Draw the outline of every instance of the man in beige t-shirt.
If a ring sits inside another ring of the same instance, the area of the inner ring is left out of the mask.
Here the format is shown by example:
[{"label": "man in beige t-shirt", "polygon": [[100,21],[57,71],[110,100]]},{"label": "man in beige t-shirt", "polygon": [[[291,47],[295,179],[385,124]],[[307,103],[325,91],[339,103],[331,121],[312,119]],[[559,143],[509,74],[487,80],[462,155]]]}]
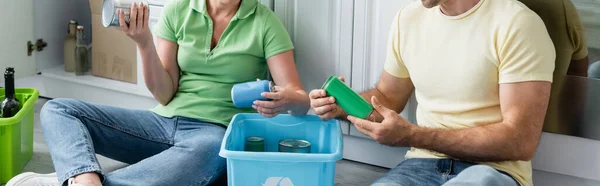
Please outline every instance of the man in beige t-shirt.
[{"label": "man in beige t-shirt", "polygon": [[[549,98],[554,69],[555,49],[543,22],[538,15],[517,0],[420,0],[400,10],[392,23],[388,43],[387,55],[383,73],[377,87],[360,94],[372,103],[376,111],[366,120],[349,116],[322,90],[315,90],[310,93],[312,108],[323,119],[346,118],[352,122],[359,131],[373,138],[379,143],[394,146],[412,146],[405,160],[383,177],[376,181],[374,185],[532,185],[531,159],[539,142]],[[413,125],[396,113],[401,112],[414,89],[418,101],[417,116],[418,125]]]}]

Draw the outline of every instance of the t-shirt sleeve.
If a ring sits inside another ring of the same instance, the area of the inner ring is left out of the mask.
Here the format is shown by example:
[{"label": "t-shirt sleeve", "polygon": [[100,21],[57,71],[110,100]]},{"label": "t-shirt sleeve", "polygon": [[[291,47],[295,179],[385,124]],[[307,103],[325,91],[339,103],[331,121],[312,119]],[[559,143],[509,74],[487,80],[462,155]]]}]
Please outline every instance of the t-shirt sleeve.
[{"label": "t-shirt sleeve", "polygon": [[588,56],[588,52],[587,43],[585,35],[585,30],[581,22],[580,18],[576,9],[572,2],[568,0],[564,1],[566,20],[568,28],[569,38],[574,49],[571,59],[576,60],[582,59]]},{"label": "t-shirt sleeve", "polygon": [[400,42],[399,44],[400,38],[400,27],[399,21],[401,12],[399,11],[393,21],[390,28],[388,39],[386,55],[384,67],[384,70],[388,73],[396,77],[403,78],[407,78],[410,76],[408,70],[404,64],[400,54],[399,48]]},{"label": "t-shirt sleeve", "polygon": [[509,83],[531,81],[547,81],[552,82],[552,78],[554,69],[556,55],[552,41],[541,18],[531,11],[521,11],[509,22],[506,28],[502,30],[499,40],[501,44],[498,46],[499,68],[498,77],[500,83]]},{"label": "t-shirt sleeve", "polygon": [[173,42],[177,42],[176,28],[178,28],[177,24],[178,20],[174,18],[176,18],[178,14],[178,6],[179,0],[171,0],[164,6],[162,15],[157,24],[153,29],[153,34],[158,37]]},{"label": "t-shirt sleeve", "polygon": [[280,53],[294,49],[293,44],[289,35],[283,24],[275,14],[270,12],[266,19],[265,23],[264,44],[264,50],[265,60]]}]

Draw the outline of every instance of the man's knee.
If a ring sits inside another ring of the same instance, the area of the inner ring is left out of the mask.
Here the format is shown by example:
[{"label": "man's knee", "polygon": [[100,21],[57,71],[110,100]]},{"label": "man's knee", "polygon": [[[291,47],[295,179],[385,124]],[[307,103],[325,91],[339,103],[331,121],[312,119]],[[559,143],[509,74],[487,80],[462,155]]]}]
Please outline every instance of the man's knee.
[{"label": "man's knee", "polygon": [[485,176],[493,176],[501,173],[499,172],[495,169],[489,166],[485,165],[474,165],[470,167],[469,167],[460,173],[461,174],[465,173],[466,174],[475,174]]},{"label": "man's knee", "polygon": [[489,166],[485,165],[475,165],[466,169],[461,172],[454,178],[447,182],[444,186],[465,185],[485,185],[494,186],[515,185],[519,185],[509,176],[504,174]]}]

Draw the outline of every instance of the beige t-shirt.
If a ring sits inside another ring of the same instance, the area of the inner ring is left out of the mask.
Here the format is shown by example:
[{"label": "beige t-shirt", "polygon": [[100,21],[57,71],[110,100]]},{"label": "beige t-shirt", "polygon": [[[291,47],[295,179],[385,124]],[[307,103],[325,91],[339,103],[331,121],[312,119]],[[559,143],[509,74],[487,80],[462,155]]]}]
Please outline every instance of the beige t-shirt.
[{"label": "beige t-shirt", "polygon": [[[555,57],[555,52],[553,44],[540,17],[517,0],[481,0],[476,6],[467,12],[457,16],[445,16],[438,7],[428,9],[423,7],[419,0],[400,11],[392,23],[385,66],[385,71],[399,78],[412,78],[418,103],[417,114],[417,122],[419,126],[432,128],[453,129],[467,128],[502,121],[499,98],[499,84],[529,81],[552,81]],[[511,174],[521,185],[532,186],[532,170],[530,161],[506,161],[502,162],[479,162]],[[448,156],[443,154],[423,149],[414,148],[406,154],[407,158],[443,158]]]}]

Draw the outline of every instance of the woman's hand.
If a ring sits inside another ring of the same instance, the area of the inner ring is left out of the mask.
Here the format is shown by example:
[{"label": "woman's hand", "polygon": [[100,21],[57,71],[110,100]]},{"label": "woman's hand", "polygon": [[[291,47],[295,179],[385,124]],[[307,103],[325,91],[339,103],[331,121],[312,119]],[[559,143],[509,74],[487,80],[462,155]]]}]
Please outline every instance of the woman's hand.
[{"label": "woman's hand", "polygon": [[274,92],[265,92],[260,95],[264,97],[272,100],[270,101],[262,101],[258,100],[254,102],[252,107],[258,111],[262,115],[265,117],[270,118],[274,117],[281,113],[287,113],[290,109],[286,107],[289,105],[288,103],[292,102],[290,96],[285,96],[290,94],[289,90],[283,87],[279,86],[274,86]]},{"label": "woman's hand", "polygon": [[149,12],[148,5],[143,4],[133,3],[131,7],[129,24],[127,24],[125,20],[125,16],[124,12],[120,9],[119,15],[120,29],[128,36],[133,40],[141,47],[146,46],[150,42],[152,42],[152,35],[148,25],[149,19]]}]

